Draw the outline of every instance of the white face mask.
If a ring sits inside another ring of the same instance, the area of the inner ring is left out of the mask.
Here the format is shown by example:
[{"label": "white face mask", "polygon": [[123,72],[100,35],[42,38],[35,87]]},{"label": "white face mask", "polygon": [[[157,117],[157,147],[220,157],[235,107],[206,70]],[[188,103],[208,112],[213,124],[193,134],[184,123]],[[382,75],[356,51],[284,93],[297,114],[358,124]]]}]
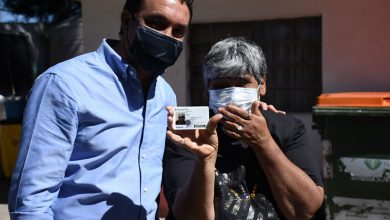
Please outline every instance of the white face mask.
[{"label": "white face mask", "polygon": [[250,88],[234,87],[230,87],[222,89],[213,90],[209,90],[209,107],[216,113],[218,113],[218,107],[224,107],[229,104],[232,104],[239,107],[244,110],[250,112],[253,102],[259,100],[258,91],[260,86],[257,88]]}]

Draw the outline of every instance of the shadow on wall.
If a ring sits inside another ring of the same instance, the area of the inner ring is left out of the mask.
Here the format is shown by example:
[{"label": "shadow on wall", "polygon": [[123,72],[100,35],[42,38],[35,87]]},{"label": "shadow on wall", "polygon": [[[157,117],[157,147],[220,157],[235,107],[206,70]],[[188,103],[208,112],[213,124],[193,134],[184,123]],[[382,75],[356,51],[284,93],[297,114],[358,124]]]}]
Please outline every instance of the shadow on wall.
[{"label": "shadow on wall", "polygon": [[0,49],[3,53],[0,53],[0,64],[2,68],[0,72],[0,95],[7,97],[13,94],[23,96],[28,92],[35,77],[51,66],[57,63],[83,53],[82,20],[76,17],[72,17],[56,25],[46,25],[39,23],[17,24],[19,23],[4,23],[0,24]]}]

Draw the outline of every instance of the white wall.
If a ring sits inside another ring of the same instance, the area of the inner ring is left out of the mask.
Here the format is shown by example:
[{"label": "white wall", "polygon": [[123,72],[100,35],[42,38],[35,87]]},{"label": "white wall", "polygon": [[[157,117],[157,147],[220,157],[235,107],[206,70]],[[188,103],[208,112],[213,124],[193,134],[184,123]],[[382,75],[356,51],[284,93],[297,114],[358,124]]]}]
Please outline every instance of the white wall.
[{"label": "white wall", "polygon": [[296,17],[312,15],[321,15],[321,5],[323,1],[317,0],[239,0],[241,1],[233,0],[194,0],[194,12],[193,23],[199,23],[219,21],[237,21],[260,20],[276,18],[281,18]]},{"label": "white wall", "polygon": [[82,0],[82,16],[84,28],[84,47],[86,52],[94,50],[98,47],[102,39],[105,38],[118,39],[119,34],[120,22],[120,16],[125,0],[114,0],[110,1],[100,0]]},{"label": "white wall", "polygon": [[324,92],[363,91],[390,91],[390,27],[389,23],[390,19],[390,1],[386,0],[374,0],[370,1],[362,0],[351,0],[333,1],[329,0],[324,4],[323,25],[323,84]]},{"label": "white wall", "polygon": [[[244,21],[321,15],[323,23],[323,91],[328,92],[357,91],[390,91],[390,62],[386,60],[390,59],[390,29],[388,23],[390,19],[390,0],[342,0],[338,1],[332,0],[202,0],[195,0],[193,23],[198,23],[222,21]],[[103,37],[117,38],[119,29],[120,13],[125,0],[108,1],[100,0],[83,0],[83,11],[85,46],[86,51],[95,49]],[[177,64],[168,70],[165,76],[177,93],[179,104],[188,104],[187,77],[188,73],[187,66],[187,57],[184,53]]]},{"label": "white wall", "polygon": [[[390,51],[390,27],[388,23],[390,19],[390,0],[343,0],[339,1],[327,0],[320,1],[316,0],[244,0],[240,1],[230,0],[215,0],[211,1],[201,0],[195,0],[195,11],[194,22],[230,21],[249,20],[259,20],[275,18],[283,18],[318,15],[322,15],[323,27],[323,92],[363,91],[390,91]],[[223,8],[219,9],[222,4]]]}]

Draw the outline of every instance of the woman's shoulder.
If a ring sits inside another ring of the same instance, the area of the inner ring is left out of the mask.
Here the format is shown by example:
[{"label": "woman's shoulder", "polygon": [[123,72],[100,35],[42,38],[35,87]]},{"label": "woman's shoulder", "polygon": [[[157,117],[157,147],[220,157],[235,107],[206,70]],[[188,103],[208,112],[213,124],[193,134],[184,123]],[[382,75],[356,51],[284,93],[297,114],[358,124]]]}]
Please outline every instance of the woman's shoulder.
[{"label": "woman's shoulder", "polygon": [[270,131],[270,132],[273,136],[278,138],[282,142],[283,139],[290,139],[290,137],[297,135],[297,134],[302,135],[306,133],[306,129],[304,123],[293,115],[291,114],[283,114],[277,113],[270,111],[262,111],[262,113],[267,122],[267,125]]},{"label": "woman's shoulder", "polygon": [[303,122],[299,119],[293,115],[288,113],[286,114],[277,113],[267,110],[269,111],[263,111],[261,112],[266,120],[268,124],[271,124],[275,126],[282,126],[286,128],[286,126],[290,126],[294,127],[301,124],[303,125]]}]

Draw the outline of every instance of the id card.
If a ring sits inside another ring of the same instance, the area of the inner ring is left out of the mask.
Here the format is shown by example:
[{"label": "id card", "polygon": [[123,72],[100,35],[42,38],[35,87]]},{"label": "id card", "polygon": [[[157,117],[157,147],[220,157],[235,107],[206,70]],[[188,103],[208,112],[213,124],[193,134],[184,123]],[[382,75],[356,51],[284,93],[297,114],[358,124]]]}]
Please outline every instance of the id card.
[{"label": "id card", "polygon": [[193,107],[174,107],[174,119],[173,128],[176,130],[184,130],[201,129],[205,129],[207,124],[209,120],[209,107],[207,106],[197,106]]}]

